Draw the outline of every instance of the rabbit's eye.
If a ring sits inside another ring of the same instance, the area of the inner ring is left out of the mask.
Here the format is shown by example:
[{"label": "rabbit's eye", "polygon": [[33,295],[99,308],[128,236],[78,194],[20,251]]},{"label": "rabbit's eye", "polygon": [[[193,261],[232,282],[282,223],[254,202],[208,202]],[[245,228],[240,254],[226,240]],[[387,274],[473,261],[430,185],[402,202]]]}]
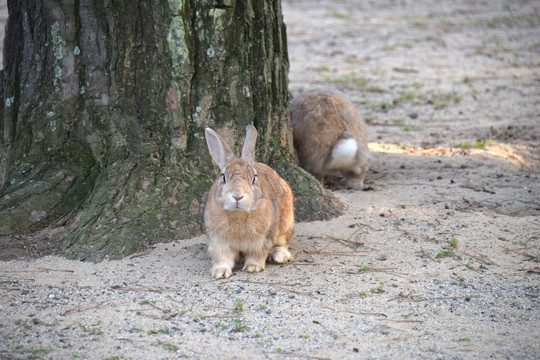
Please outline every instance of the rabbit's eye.
[{"label": "rabbit's eye", "polygon": [[226,183],[226,179],[225,174],[221,174],[223,183]]},{"label": "rabbit's eye", "polygon": [[253,177],[252,184],[255,184],[257,177],[257,175],[254,175]]}]

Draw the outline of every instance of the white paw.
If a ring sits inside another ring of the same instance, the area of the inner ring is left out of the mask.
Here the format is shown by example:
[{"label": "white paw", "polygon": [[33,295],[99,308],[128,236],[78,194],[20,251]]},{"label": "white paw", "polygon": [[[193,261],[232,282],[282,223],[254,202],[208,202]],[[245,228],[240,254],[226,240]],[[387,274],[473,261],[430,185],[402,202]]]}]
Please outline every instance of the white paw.
[{"label": "white paw", "polygon": [[264,266],[258,265],[260,264],[248,263],[250,264],[245,264],[243,268],[244,271],[252,273],[255,272],[260,272],[264,270]]},{"label": "white paw", "polygon": [[292,256],[288,249],[284,247],[277,247],[273,249],[272,249],[268,258],[272,261],[276,263],[285,263],[292,259]]},{"label": "white paw", "polygon": [[224,266],[214,266],[212,269],[212,275],[215,279],[228,278],[231,276],[232,276],[232,270],[230,267]]}]

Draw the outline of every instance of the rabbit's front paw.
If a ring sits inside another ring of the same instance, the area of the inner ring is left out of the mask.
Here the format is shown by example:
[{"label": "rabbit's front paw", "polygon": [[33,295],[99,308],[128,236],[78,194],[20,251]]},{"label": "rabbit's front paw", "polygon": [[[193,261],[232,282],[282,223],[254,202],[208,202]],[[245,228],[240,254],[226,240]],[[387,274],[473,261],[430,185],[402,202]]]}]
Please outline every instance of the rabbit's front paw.
[{"label": "rabbit's front paw", "polygon": [[269,255],[269,260],[274,262],[277,263],[285,263],[293,259],[293,258],[291,254],[286,247],[282,246],[277,246],[272,249]]},{"label": "rabbit's front paw", "polygon": [[243,269],[244,271],[252,273],[255,272],[260,272],[264,270],[265,266],[265,258],[256,257],[246,257],[245,263]]},{"label": "rabbit's front paw", "polygon": [[212,275],[215,279],[228,278],[232,275],[232,271],[231,267],[224,265],[214,265],[212,269]]}]

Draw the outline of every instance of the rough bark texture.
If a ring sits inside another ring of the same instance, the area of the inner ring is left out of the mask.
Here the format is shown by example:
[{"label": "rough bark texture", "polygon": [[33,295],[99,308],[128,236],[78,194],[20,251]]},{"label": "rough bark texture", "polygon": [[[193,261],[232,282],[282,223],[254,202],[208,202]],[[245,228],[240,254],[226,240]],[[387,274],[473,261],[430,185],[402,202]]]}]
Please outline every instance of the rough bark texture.
[{"label": "rough bark texture", "polygon": [[204,128],[210,126],[222,134],[232,144],[240,144],[246,124],[254,124],[259,131],[258,160],[268,163],[290,182],[296,197],[297,220],[328,218],[341,212],[340,204],[293,162],[291,133],[288,121],[287,62],[286,34],[279,1],[185,0],[122,2],[79,0],[38,0],[21,2],[10,0],[4,52],[4,68],[1,73],[0,136],[0,235],[23,233],[53,226],[61,227],[55,238],[63,252],[73,258],[99,260],[105,256],[122,257],[156,242],[188,237],[200,231],[204,198],[216,173],[204,141]]}]

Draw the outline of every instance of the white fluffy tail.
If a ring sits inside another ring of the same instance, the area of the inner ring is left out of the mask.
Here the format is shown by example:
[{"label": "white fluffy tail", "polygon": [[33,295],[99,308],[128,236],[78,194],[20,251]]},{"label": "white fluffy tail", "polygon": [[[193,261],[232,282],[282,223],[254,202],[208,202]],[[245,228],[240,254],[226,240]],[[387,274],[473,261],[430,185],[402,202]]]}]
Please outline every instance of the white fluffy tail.
[{"label": "white fluffy tail", "polygon": [[351,138],[340,140],[334,147],[332,151],[331,158],[328,166],[329,170],[333,170],[344,169],[350,168],[356,165],[356,155],[358,148],[357,141]]}]

